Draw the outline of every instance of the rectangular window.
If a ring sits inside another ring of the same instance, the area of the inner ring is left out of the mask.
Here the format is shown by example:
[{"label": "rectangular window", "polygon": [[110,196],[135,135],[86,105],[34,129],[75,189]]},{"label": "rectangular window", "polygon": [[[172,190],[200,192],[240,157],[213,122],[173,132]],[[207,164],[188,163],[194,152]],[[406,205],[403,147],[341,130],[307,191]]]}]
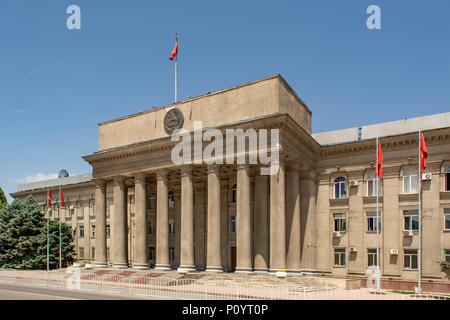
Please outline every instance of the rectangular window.
[{"label": "rectangular window", "polygon": [[368,249],[368,267],[373,266],[377,266],[377,250],[375,249]]},{"label": "rectangular window", "polygon": [[418,269],[418,251],[416,250],[405,250],[404,253],[404,267],[405,269],[416,270]]},{"label": "rectangular window", "polygon": [[148,224],[149,227],[148,232],[148,233],[152,235],[153,233],[154,235],[154,225],[153,220],[150,220]]},{"label": "rectangular window", "polygon": [[231,232],[236,232],[236,216],[232,216],[231,219]]},{"label": "rectangular window", "polygon": [[71,206],[69,208],[69,217],[72,217],[74,214],[74,208],[75,207]]},{"label": "rectangular window", "polygon": [[91,225],[91,238],[94,239],[95,237],[95,225]]},{"label": "rectangular window", "polygon": [[419,229],[419,221],[418,210],[405,210],[403,211],[404,217],[404,230],[413,230],[418,231]]},{"label": "rectangular window", "polygon": [[403,176],[404,182],[404,193],[407,194],[411,194],[418,193],[418,179],[417,170],[416,172],[410,171],[406,171],[404,177]]},{"label": "rectangular window", "polygon": [[95,218],[95,204],[92,204],[91,209],[91,216],[94,216]]},{"label": "rectangular window", "polygon": [[450,230],[450,208],[445,208],[444,211],[444,229],[446,230]]},{"label": "rectangular window", "polygon": [[445,250],[444,255],[444,261],[448,262],[449,264],[450,262],[450,250]]},{"label": "rectangular window", "polygon": [[378,175],[370,175],[368,178],[368,196],[376,196],[377,194],[377,182],[378,184],[378,195],[381,195],[381,182],[377,176]]},{"label": "rectangular window", "polygon": [[346,231],[346,217],[345,213],[341,213],[337,214],[334,214],[334,231]]},{"label": "rectangular window", "polygon": [[175,259],[175,251],[174,247],[170,247],[169,250],[169,258],[172,263]]},{"label": "rectangular window", "polygon": [[108,217],[110,214],[111,205],[110,200],[106,200],[106,212]]},{"label": "rectangular window", "polygon": [[80,207],[80,211],[79,215],[80,217],[84,217],[84,207],[82,204]]},{"label": "rectangular window", "polygon": [[173,219],[169,219],[169,232],[170,234],[174,234],[174,221]]},{"label": "rectangular window", "polygon": [[156,199],[154,194],[150,194],[152,195],[148,196],[148,203],[147,205],[148,209],[155,209],[156,205]]},{"label": "rectangular window", "polygon": [[375,212],[367,212],[367,231],[372,232],[380,231],[381,229],[381,214],[379,211],[378,216],[378,231],[377,228],[377,213]]},{"label": "rectangular window", "polygon": [[346,264],[346,250],[344,249],[335,249],[334,252],[334,265],[337,266],[345,266]]},{"label": "rectangular window", "polygon": [[79,254],[78,258],[80,259],[84,259],[84,249],[85,248],[81,247],[79,249]]},{"label": "rectangular window", "polygon": [[155,248],[153,247],[149,247],[148,250],[148,258],[150,261],[154,261],[156,257],[155,256]]},{"label": "rectangular window", "polygon": [[85,226],[81,225],[79,227],[79,238],[84,238],[84,227]]},{"label": "rectangular window", "polygon": [[450,191],[450,167],[447,167],[445,170],[445,191]]},{"label": "rectangular window", "polygon": [[91,259],[94,260],[95,260],[95,247],[92,247],[91,252]]},{"label": "rectangular window", "polygon": [[107,247],[107,260],[110,260],[110,249],[111,248]]},{"label": "rectangular window", "polygon": [[110,238],[110,225],[108,225],[110,224],[106,225],[106,237],[109,238]]}]

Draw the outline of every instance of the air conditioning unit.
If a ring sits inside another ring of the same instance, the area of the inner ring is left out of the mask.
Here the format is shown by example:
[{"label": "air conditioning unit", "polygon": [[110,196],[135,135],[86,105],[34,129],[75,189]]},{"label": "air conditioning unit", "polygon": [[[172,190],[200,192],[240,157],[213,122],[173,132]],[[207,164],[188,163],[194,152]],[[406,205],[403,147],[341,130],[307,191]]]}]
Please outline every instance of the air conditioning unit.
[{"label": "air conditioning unit", "polygon": [[431,180],[432,176],[432,174],[430,173],[423,173],[422,176],[422,180]]},{"label": "air conditioning unit", "polygon": [[411,230],[404,230],[404,236],[413,236],[413,231]]},{"label": "air conditioning unit", "polygon": [[393,255],[398,255],[399,254],[399,250],[397,249],[390,249],[390,254]]},{"label": "air conditioning unit", "polygon": [[341,237],[342,236],[342,232],[338,231],[334,231],[333,233],[333,237]]},{"label": "air conditioning unit", "polygon": [[357,252],[357,247],[350,247],[349,250],[351,252]]},{"label": "air conditioning unit", "polygon": [[352,180],[351,179],[350,184],[351,187],[358,186],[358,182],[359,184],[358,180]]}]

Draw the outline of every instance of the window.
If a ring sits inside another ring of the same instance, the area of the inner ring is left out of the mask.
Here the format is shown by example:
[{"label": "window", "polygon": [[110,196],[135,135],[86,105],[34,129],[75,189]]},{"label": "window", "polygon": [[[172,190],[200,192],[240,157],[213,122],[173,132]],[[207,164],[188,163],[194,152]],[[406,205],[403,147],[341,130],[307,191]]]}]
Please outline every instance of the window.
[{"label": "window", "polygon": [[111,205],[110,200],[106,200],[106,208],[107,214],[109,217],[110,213]]},{"label": "window", "polygon": [[72,217],[74,214],[74,208],[75,207],[71,206],[69,208],[69,217]]},{"label": "window", "polygon": [[84,249],[85,248],[81,247],[79,249],[79,254],[78,258],[80,259],[84,259]]},{"label": "window", "polygon": [[450,230],[450,208],[445,208],[444,211],[444,229],[446,230]]},{"label": "window", "polygon": [[111,248],[107,247],[107,260],[110,260],[110,249]]},{"label": "window", "polygon": [[377,266],[377,249],[368,249],[368,267],[375,266]]},{"label": "window", "polygon": [[174,208],[174,193],[173,191],[169,191],[168,194],[168,202],[169,208]]},{"label": "window", "polygon": [[372,232],[380,231],[381,229],[381,214],[379,211],[378,218],[378,229],[377,226],[377,213],[375,212],[367,212],[367,231]]},{"label": "window", "polygon": [[450,250],[445,250],[445,254],[443,255],[445,255],[444,260],[445,261],[449,263],[450,263]]},{"label": "window", "polygon": [[174,247],[170,247],[169,250],[169,258],[172,263],[175,259],[175,251]]},{"label": "window", "polygon": [[419,221],[418,210],[404,210],[403,215],[404,213],[404,230],[413,230],[418,231],[419,229]]},{"label": "window", "polygon": [[95,260],[95,247],[92,247],[91,250],[91,259],[94,260]]},{"label": "window", "polygon": [[335,199],[339,199],[347,197],[346,196],[346,179],[343,177],[339,177],[334,180],[335,195]]},{"label": "window", "polygon": [[77,236],[76,235],[76,229],[74,226],[72,229],[73,237]]},{"label": "window", "polygon": [[95,225],[91,225],[91,238],[94,239],[95,237]]},{"label": "window", "polygon": [[110,225],[108,225],[110,224],[106,225],[106,237],[109,238],[110,238]]},{"label": "window", "polygon": [[232,203],[236,203],[237,195],[236,196],[237,190],[237,186],[235,183],[232,188]]},{"label": "window", "polygon": [[153,220],[150,220],[148,223],[149,228],[148,233],[150,234],[154,234],[154,225]]},{"label": "window", "polygon": [[[378,195],[382,194],[381,193],[381,182],[377,175],[376,174],[372,174],[368,176],[368,196],[375,196],[377,195],[377,191],[378,189]],[[378,188],[377,189],[377,184],[378,184]]]},{"label": "window", "polygon": [[416,270],[418,269],[418,251],[416,250],[405,250],[404,253],[404,267],[405,269]]},{"label": "window", "polygon": [[174,221],[173,219],[169,219],[169,234],[174,234]]},{"label": "window", "polygon": [[236,216],[231,216],[231,232],[236,232]]},{"label": "window", "polygon": [[155,256],[155,248],[153,247],[149,247],[148,250],[148,259],[152,261],[154,261],[156,257]]},{"label": "window", "polygon": [[84,207],[82,204],[80,207],[80,211],[79,215],[80,217],[84,217]]},{"label": "window", "polygon": [[445,191],[450,191],[450,167],[446,167],[445,172],[444,170],[445,174]]},{"label": "window", "polygon": [[148,205],[147,203],[148,209],[155,209],[156,205],[156,198],[154,194],[150,194],[148,197]]},{"label": "window", "polygon": [[412,170],[408,170],[404,172],[403,181],[404,182],[403,191],[406,194],[411,194],[418,193],[418,178],[417,171]]},{"label": "window", "polygon": [[334,214],[334,231],[346,231],[346,217],[345,213],[341,213],[337,214]]},{"label": "window", "polygon": [[85,226],[81,225],[79,227],[79,238],[84,238],[84,227]]},{"label": "window", "polygon": [[95,216],[95,204],[92,204],[92,216]]},{"label": "window", "polygon": [[334,250],[334,265],[337,266],[345,266],[346,264],[346,253],[345,249],[338,249],[338,248]]}]

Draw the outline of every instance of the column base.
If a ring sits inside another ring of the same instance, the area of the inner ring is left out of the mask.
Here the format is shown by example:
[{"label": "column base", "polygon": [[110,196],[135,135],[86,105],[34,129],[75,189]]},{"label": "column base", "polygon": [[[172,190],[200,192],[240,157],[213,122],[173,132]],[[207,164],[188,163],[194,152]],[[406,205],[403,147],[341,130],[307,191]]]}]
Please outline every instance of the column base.
[{"label": "column base", "polygon": [[106,262],[94,262],[94,268],[108,268],[108,266]]},{"label": "column base", "polygon": [[182,265],[176,270],[180,273],[186,273],[196,271],[195,266],[191,265]]},{"label": "column base", "polygon": [[222,267],[208,266],[207,266],[205,271],[207,272],[214,273],[222,273],[223,271]]},{"label": "column base", "polygon": [[253,269],[251,268],[237,267],[235,271],[235,273],[248,274],[253,272]]},{"label": "column base", "polygon": [[299,269],[290,269],[286,270],[286,273],[289,275],[301,275],[302,273],[303,272]]},{"label": "column base", "polygon": [[156,264],[155,266],[155,270],[163,271],[167,271],[171,270],[171,269],[170,265],[166,264]]},{"label": "column base", "polygon": [[133,269],[141,270],[145,270],[149,269],[149,268],[148,264],[140,263],[133,263]]},{"label": "column base", "polygon": [[255,273],[261,273],[266,274],[270,271],[266,268],[256,268],[252,271]]},{"label": "column base", "polygon": [[111,267],[121,269],[126,269],[128,268],[128,264],[126,263],[113,263],[113,266]]}]

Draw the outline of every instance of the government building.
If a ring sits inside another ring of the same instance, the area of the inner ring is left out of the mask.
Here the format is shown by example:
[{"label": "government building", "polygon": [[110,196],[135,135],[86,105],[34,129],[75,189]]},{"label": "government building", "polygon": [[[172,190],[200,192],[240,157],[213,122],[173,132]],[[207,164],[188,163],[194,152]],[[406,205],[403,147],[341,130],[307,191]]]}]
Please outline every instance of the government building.
[{"label": "government building", "polygon": [[[438,261],[450,261],[450,112],[447,113],[315,134],[311,132],[311,111],[280,75],[270,77],[99,124],[99,151],[83,157],[92,167],[92,173],[21,185],[12,197],[23,200],[30,194],[47,210],[47,189],[51,188],[53,203],[51,210],[51,219],[59,219],[72,227],[77,256],[80,262],[92,261],[96,267],[103,267],[191,271],[258,273],[314,274],[342,278],[365,278],[369,267],[376,265],[378,233],[381,274],[383,281],[417,281],[419,260],[418,169],[418,130],[422,129],[428,149],[427,167],[422,176],[422,281],[434,283],[449,283],[441,272]],[[178,141],[173,141],[170,134],[175,128],[194,133],[194,121],[202,121],[203,130],[213,128],[225,133],[227,129],[279,130],[279,170],[273,175],[261,175],[262,164],[196,163],[177,165],[172,162],[171,151]],[[377,136],[383,152],[383,177],[377,186],[376,166]],[[64,191],[65,208],[58,208],[59,185]],[[377,222],[377,193],[379,201],[379,218]]]}]

